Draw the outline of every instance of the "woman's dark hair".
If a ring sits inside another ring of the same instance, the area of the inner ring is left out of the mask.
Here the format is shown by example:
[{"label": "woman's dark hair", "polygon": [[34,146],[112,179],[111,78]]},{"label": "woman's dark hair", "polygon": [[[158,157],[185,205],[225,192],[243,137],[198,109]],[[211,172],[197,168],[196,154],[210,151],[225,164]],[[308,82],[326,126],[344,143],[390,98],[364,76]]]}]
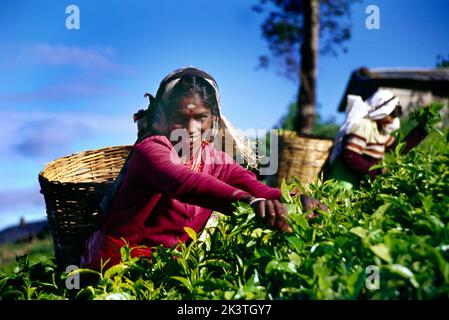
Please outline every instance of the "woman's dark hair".
[{"label": "woman's dark hair", "polygon": [[399,117],[403,114],[401,105],[397,105],[394,110],[390,113],[390,116],[395,117],[393,118]]},{"label": "woman's dark hair", "polygon": [[163,109],[170,112],[173,107],[177,107],[181,98],[188,97],[197,94],[202,100],[204,105],[210,108],[212,115],[219,116],[219,112],[217,100],[214,89],[204,78],[191,75],[183,75],[180,79],[176,84],[170,93],[167,100],[167,105]]}]

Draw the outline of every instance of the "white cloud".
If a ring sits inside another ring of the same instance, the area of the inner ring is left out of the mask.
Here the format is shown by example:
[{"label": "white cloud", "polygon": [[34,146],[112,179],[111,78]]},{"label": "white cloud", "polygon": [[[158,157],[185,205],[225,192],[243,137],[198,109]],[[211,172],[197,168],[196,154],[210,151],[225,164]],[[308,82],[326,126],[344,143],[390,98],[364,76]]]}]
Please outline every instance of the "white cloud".
[{"label": "white cloud", "polygon": [[137,132],[131,116],[104,116],[96,114],[69,112],[40,112],[36,111],[24,112],[12,112],[0,111],[0,162],[2,169],[0,173],[0,229],[6,225],[16,223],[21,215],[30,220],[45,218],[45,205],[43,196],[39,192],[37,181],[38,174],[45,164],[57,158],[88,149],[95,149],[101,144],[112,145],[133,144]]},{"label": "white cloud", "polygon": [[36,186],[35,188],[12,189],[8,190],[0,190],[0,203],[2,204],[0,207],[0,213],[6,212],[19,209],[26,209],[32,207],[44,207],[45,204],[43,196],[40,192],[40,188]]},{"label": "white cloud", "polygon": [[82,83],[79,81],[69,83],[65,83],[56,85],[52,85],[27,92],[18,92],[14,93],[0,94],[0,102],[9,104],[14,103],[22,103],[40,101],[54,101],[58,100],[66,102],[69,101],[75,101],[81,98],[92,97],[116,95],[121,93],[119,88],[112,87],[112,86],[88,83]]},{"label": "white cloud", "polygon": [[112,47],[104,46],[85,47],[64,45],[65,44],[49,44],[45,43],[29,44],[16,44],[7,44],[0,47],[2,54],[3,66],[13,65],[14,66],[44,65],[55,66],[73,66],[85,70],[104,70],[122,72],[127,72],[131,71],[130,66],[125,66],[114,61],[115,55],[115,51]]},{"label": "white cloud", "polygon": [[0,156],[9,157],[18,155],[29,158],[50,159],[69,153],[74,153],[73,145],[80,141],[87,141],[101,138],[110,141],[111,145],[114,145],[114,137],[120,136],[134,138],[136,135],[136,128],[130,116],[104,116],[96,114],[68,112],[59,113],[51,112],[42,112],[33,111],[29,112],[0,112]]},{"label": "white cloud", "polygon": [[45,201],[43,195],[39,192],[40,188],[37,184],[32,187],[8,189],[0,189],[0,230],[8,226],[17,225],[21,217],[28,221],[36,221],[46,219],[46,214]]}]

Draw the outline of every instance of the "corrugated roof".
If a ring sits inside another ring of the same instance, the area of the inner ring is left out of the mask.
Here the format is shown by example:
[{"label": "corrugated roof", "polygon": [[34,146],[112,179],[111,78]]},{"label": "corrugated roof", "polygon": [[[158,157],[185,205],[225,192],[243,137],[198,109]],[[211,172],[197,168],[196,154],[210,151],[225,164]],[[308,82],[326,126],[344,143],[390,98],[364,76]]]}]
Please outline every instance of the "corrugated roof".
[{"label": "corrugated roof", "polygon": [[374,79],[412,79],[420,81],[449,81],[449,68],[432,69],[412,68],[380,68],[376,69],[369,69],[369,76]]}]

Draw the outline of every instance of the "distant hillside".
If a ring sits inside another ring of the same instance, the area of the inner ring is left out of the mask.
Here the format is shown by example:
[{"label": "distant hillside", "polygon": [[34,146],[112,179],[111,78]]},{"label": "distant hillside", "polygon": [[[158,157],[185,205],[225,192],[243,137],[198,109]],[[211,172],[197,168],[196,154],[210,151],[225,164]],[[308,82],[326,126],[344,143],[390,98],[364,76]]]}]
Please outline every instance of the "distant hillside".
[{"label": "distant hillside", "polygon": [[0,232],[0,243],[15,243],[30,240],[36,237],[41,236],[49,231],[48,222],[45,220],[42,221],[26,223],[23,221],[17,226],[9,227],[1,231]]}]

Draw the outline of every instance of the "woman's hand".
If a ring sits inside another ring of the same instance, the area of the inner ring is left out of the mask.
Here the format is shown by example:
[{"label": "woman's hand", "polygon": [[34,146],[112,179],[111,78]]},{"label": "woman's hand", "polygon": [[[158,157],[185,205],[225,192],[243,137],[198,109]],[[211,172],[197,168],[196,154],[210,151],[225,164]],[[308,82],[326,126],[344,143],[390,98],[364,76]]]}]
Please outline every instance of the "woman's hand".
[{"label": "woman's hand", "polygon": [[256,198],[250,195],[246,195],[242,197],[239,200],[247,203],[251,205],[258,217],[264,221],[272,227],[275,227],[283,232],[287,232],[291,233],[292,230],[287,223],[286,218],[288,214],[288,210],[284,204],[277,200],[269,200],[261,198]]},{"label": "woman's hand", "polygon": [[307,211],[312,211],[306,217],[310,220],[316,219],[315,218],[319,217],[319,213],[313,213],[314,209],[318,209],[326,212],[328,211],[328,207],[315,198],[302,194],[300,196],[300,200],[304,210]]},{"label": "woman's hand", "polygon": [[286,218],[288,214],[288,210],[284,204],[277,200],[261,200],[255,202],[252,206],[255,210],[259,217],[267,223],[267,224],[280,230],[283,232],[287,232],[291,233],[293,231],[288,224]]},{"label": "woman's hand", "polygon": [[[292,228],[288,225],[287,220],[288,211],[285,205],[277,200],[258,199],[252,196],[243,197],[239,200],[251,204],[259,218],[266,222],[269,225],[278,229],[283,232],[292,233]],[[310,220],[317,218],[320,215],[313,212],[314,209],[319,209],[323,211],[328,211],[328,207],[315,198],[304,195],[300,195],[300,200],[304,211],[313,211],[306,216]]]}]

